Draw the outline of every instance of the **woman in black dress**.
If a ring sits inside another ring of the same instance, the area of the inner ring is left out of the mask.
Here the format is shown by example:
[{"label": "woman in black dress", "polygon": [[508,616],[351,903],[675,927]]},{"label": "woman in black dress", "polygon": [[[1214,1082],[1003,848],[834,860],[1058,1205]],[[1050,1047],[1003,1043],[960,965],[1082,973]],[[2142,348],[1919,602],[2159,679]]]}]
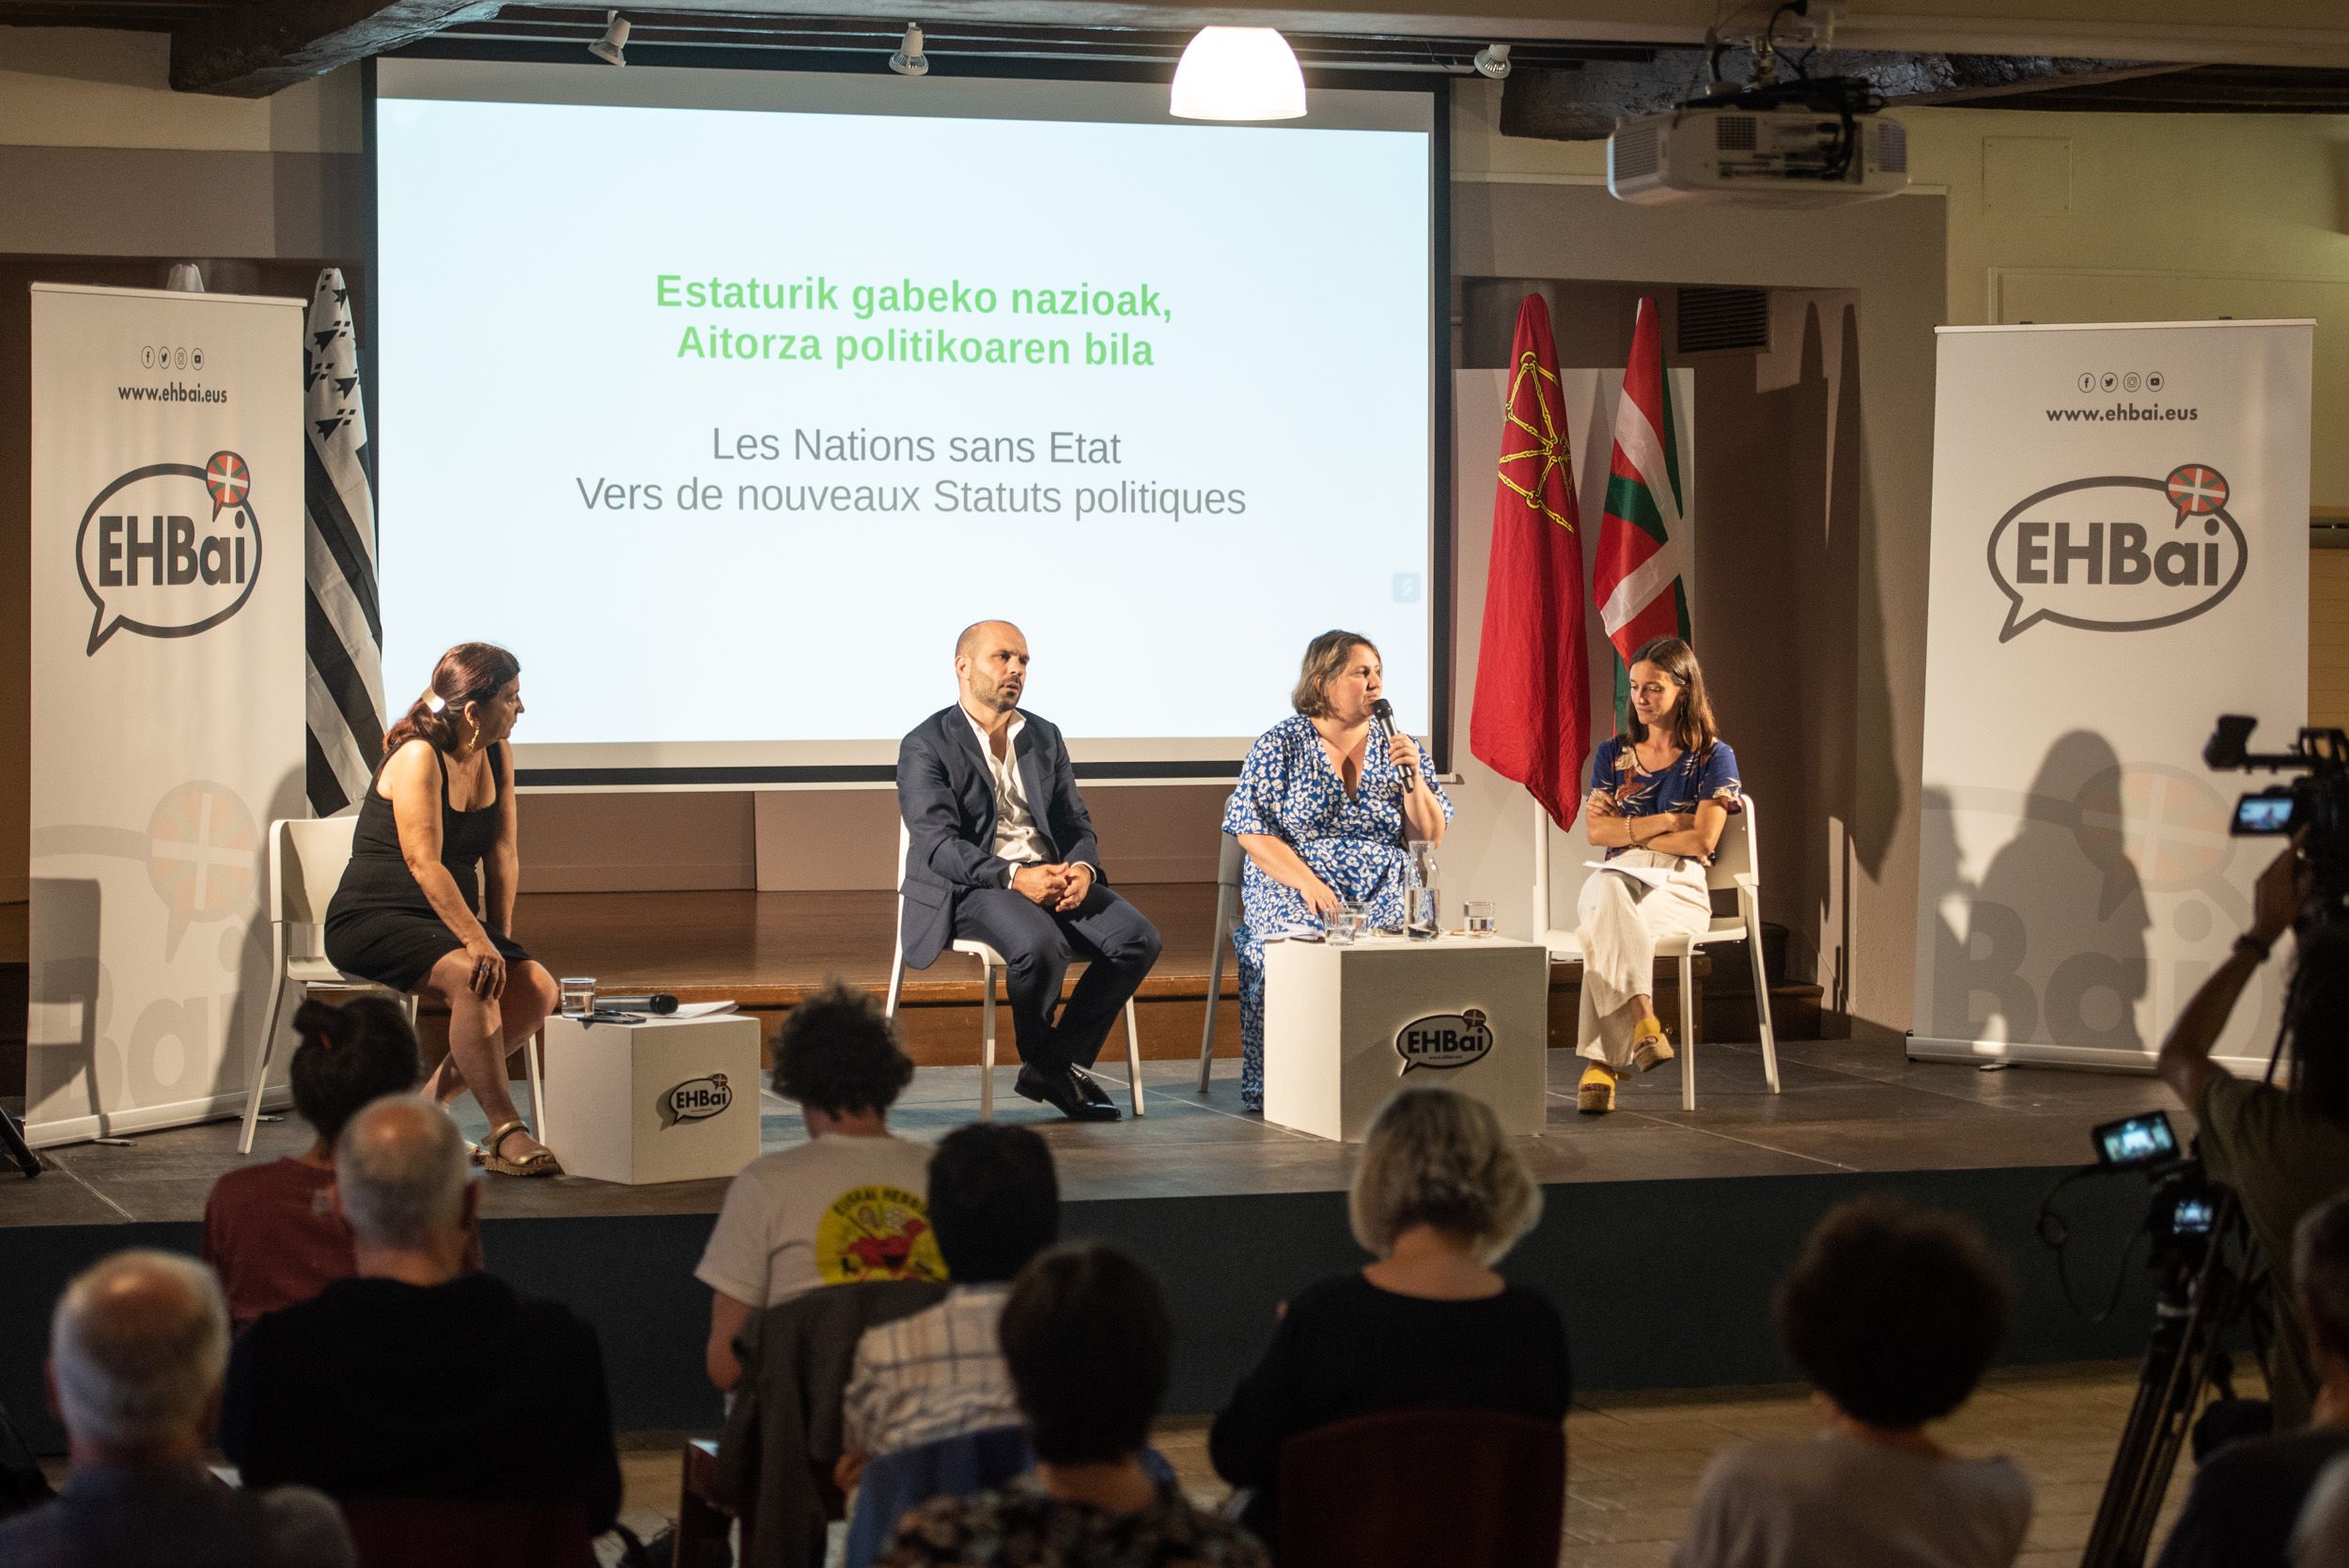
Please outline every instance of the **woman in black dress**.
[{"label": "woman in black dress", "polygon": [[326,915],[326,955],[342,970],[398,990],[440,999],[449,1010],[449,1052],[425,1089],[443,1104],[469,1088],[491,1128],[477,1151],[489,1170],[516,1176],[555,1174],[560,1167],[515,1110],[504,1059],[535,1034],[558,1003],[556,983],[509,935],[520,870],[508,735],[522,710],[517,660],[494,645],[469,642],[449,650],[437,663],[429,687],[385,737],[384,759],[361,805],[350,861]]}]

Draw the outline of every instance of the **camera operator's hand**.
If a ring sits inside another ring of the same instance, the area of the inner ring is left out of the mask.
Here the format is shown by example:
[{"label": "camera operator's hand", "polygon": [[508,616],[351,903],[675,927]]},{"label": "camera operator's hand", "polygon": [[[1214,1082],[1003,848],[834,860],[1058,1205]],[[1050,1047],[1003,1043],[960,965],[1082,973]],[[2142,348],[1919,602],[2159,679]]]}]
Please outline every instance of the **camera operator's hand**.
[{"label": "camera operator's hand", "polygon": [[2251,935],[2271,945],[2289,929],[2310,893],[2310,874],[2295,845],[2278,856],[2263,872],[2255,886]]}]

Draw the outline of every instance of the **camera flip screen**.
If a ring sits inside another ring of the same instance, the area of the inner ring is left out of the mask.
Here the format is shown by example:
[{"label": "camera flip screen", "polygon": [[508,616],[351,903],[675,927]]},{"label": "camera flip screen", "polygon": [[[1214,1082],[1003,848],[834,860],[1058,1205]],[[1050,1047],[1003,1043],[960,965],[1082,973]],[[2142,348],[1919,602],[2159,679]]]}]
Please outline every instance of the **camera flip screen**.
[{"label": "camera flip screen", "polygon": [[2291,831],[2294,803],[2289,794],[2262,793],[2243,797],[2238,800],[2232,825],[2232,833],[2235,836],[2280,835]]},{"label": "camera flip screen", "polygon": [[2179,1148],[2166,1113],[2159,1110],[2096,1126],[2092,1133],[2101,1164],[2110,1168],[2133,1168],[2157,1164],[2175,1158]]}]

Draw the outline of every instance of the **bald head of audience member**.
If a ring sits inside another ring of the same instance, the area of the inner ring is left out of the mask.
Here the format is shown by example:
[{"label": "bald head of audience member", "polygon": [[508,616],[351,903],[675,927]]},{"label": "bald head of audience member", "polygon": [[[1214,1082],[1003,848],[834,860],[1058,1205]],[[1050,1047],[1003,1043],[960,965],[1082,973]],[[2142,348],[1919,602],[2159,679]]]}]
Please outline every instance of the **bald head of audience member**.
[{"label": "bald head of audience member", "polygon": [[198,1457],[218,1411],[229,1343],[229,1322],[221,1289],[211,1268],[189,1257],[138,1249],[116,1252],[71,1280],[54,1310],[48,1375],[52,1406],[68,1430],[73,1467],[179,1464]]},{"label": "bald head of audience member", "polygon": [[453,1121],[440,1108],[418,1096],[399,1095],[381,1098],[361,1110],[345,1127],[335,1145],[336,1203],[352,1231],[359,1274],[428,1286],[446,1282],[460,1273],[476,1216],[477,1197],[466,1146]]}]

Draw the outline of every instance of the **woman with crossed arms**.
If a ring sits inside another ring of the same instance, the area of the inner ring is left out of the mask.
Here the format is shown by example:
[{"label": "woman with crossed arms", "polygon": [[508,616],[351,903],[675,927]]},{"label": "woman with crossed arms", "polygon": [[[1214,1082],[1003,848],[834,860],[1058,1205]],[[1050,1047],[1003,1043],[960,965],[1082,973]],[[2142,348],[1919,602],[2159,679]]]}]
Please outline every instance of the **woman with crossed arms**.
[{"label": "woman with crossed arms", "polygon": [[1590,843],[1605,851],[1606,866],[1585,882],[1579,904],[1583,968],[1577,1050],[1589,1061],[1579,1085],[1579,1110],[1594,1115],[1612,1111],[1617,1080],[1672,1060],[1675,1054],[1655,1012],[1652,975],[1658,939],[1707,930],[1712,910],[1706,876],[1730,813],[1740,809],[1737,767],[1733,749],[1719,737],[1697,658],[1686,641],[1659,636],[1639,648],[1629,668],[1632,718],[1628,734],[1603,741],[1594,757],[1585,817]]}]

